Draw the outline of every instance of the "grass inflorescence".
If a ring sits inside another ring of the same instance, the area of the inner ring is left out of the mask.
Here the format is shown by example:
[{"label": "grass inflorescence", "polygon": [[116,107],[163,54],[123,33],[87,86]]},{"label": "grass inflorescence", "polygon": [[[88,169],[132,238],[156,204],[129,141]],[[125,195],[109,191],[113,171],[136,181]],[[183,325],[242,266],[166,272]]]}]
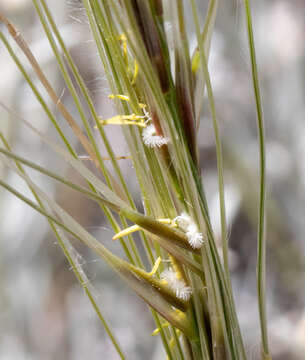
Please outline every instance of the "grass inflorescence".
[{"label": "grass inflorescence", "polygon": [[[40,20],[78,114],[72,115],[51,85],[23,36],[5,16],[0,13],[0,19],[27,59],[49,98],[82,146],[86,156],[103,176],[103,182],[79,157],[50,107],[26,69],[4,32],[0,32],[0,38],[28,83],[63,142],[59,146],[25,120],[21,120],[56,153],[59,160],[66,162],[86,181],[87,187],[81,186],[14,153],[2,133],[0,153],[3,163],[22,178],[30,188],[37,202],[33,202],[1,179],[1,185],[46,217],[56,237],[121,358],[125,359],[124,353],[103,317],[94,297],[92,287],[86,285],[86,276],[78,265],[74,250],[66,233],[80,240],[103,259],[148,305],[156,324],[155,336],[160,334],[168,359],[247,359],[236,313],[229,272],[228,245],[224,192],[223,156],[215,101],[208,66],[210,47],[219,0],[210,0],[204,23],[200,23],[196,1],[190,0],[186,9],[184,1],[139,0],[83,0],[83,4],[101,64],[101,72],[105,72],[111,92],[108,97],[114,102],[117,114],[109,119],[99,114],[83,79],[64,41],[45,0],[33,0],[33,4]],[[97,203],[115,232],[113,237],[125,251],[126,260],[115,255],[90,234],[36,184],[25,171],[26,166],[79,192]],[[199,168],[198,133],[205,88],[208,96],[214,132],[217,158],[222,247],[220,255],[211,223],[209,210]],[[261,185],[258,248],[258,287],[261,321],[263,358],[269,358],[265,309],[265,254],[264,221],[265,178],[264,163],[264,133],[249,2],[245,0],[253,78],[258,117],[261,161]],[[106,135],[104,126],[121,126],[126,140],[143,200],[144,212],[138,210],[119,165],[111,140]],[[197,44],[192,53],[189,39],[192,35],[186,25],[186,10],[192,14]],[[146,253],[140,252],[134,236],[138,232]],[[107,154],[101,153],[98,141],[103,141]],[[172,41],[167,36],[168,23],[171,27]],[[104,164],[110,160],[112,171]]]}]

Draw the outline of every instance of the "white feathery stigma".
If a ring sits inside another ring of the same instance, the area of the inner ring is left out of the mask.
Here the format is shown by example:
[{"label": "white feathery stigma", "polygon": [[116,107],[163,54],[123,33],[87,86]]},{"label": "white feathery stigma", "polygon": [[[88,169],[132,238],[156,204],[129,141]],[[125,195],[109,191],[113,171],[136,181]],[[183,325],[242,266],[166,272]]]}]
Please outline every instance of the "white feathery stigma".
[{"label": "white feathery stigma", "polygon": [[160,147],[168,143],[169,139],[158,135],[156,134],[156,130],[154,125],[152,124],[150,124],[143,130],[142,135],[143,141],[145,145],[152,148],[156,147]]},{"label": "white feathery stigma", "polygon": [[174,221],[178,224],[179,228],[186,232],[188,230],[188,226],[192,223],[192,219],[191,218],[186,212],[182,212],[181,214],[174,219]]},{"label": "white feathery stigma", "polygon": [[203,244],[203,237],[202,233],[199,232],[196,224],[194,223],[193,223],[188,226],[188,231],[187,229],[186,235],[188,239],[190,245],[195,249],[200,248]]},{"label": "white feathery stigma", "polygon": [[203,244],[204,240],[203,239],[203,234],[198,231],[198,227],[192,219],[187,213],[183,212],[178,216],[174,219],[178,225],[180,229],[181,229],[185,232],[188,239],[189,244],[195,249],[196,249],[200,248]]},{"label": "white feathery stigma", "polygon": [[174,270],[171,268],[166,269],[168,270],[163,271],[161,275],[161,279],[165,280],[168,284],[168,285],[171,289],[171,290],[175,292],[176,297],[182,300],[187,301],[189,300],[192,293],[192,291],[191,287],[187,286],[184,281],[185,280],[179,279],[178,279],[176,274]]}]

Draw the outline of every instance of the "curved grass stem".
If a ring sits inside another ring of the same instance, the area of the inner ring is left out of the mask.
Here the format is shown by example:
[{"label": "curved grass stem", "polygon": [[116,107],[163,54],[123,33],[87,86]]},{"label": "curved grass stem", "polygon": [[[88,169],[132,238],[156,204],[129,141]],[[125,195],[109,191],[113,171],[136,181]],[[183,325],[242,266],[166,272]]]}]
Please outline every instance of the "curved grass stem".
[{"label": "curved grass stem", "polygon": [[267,326],[266,311],[266,302],[265,298],[266,288],[266,248],[265,225],[265,215],[266,183],[265,145],[264,123],[261,99],[256,58],[251,12],[249,0],[244,0],[249,46],[251,62],[253,86],[255,97],[257,117],[260,159],[260,184],[259,207],[258,241],[257,264],[257,284],[258,298],[260,322],[262,342],[262,353],[263,359],[271,359],[269,351]]}]

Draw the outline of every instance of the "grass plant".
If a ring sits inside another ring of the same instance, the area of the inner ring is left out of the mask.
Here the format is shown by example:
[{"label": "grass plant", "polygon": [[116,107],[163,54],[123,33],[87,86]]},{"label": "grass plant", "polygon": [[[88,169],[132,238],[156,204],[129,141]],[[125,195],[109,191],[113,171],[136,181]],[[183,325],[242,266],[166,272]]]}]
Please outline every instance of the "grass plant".
[{"label": "grass plant", "polygon": [[[0,14],[1,29],[0,38],[45,112],[57,131],[60,143],[56,143],[33,127],[30,123],[1,104],[34,133],[55,153],[59,160],[70,166],[84,179],[87,185],[82,186],[15,153],[5,136],[1,134],[0,160],[6,167],[20,176],[32,191],[35,201],[28,198],[1,178],[0,185],[26,203],[46,218],[73,270],[88,297],[121,359],[126,357],[110,327],[106,322],[95,299],[95,290],[86,280],[86,275],[78,263],[77,254],[70,241],[71,236],[78,239],[98,255],[146,302],[156,324],[154,335],[160,336],[168,359],[247,359],[236,312],[229,268],[222,148],[216,105],[208,65],[211,42],[219,0],[210,0],[203,24],[198,9],[199,1],[125,0],[82,0],[83,5],[100,60],[101,72],[105,72],[111,92],[108,96],[114,103],[118,115],[105,119],[97,111],[94,102],[52,15],[52,5],[48,6],[45,0],[32,1],[78,115],[72,115],[52,86],[23,36],[4,14]],[[27,175],[26,167],[32,169],[78,192],[97,203],[113,229],[113,236],[126,255],[124,259],[111,252],[76,221]],[[258,297],[261,328],[262,359],[271,359],[268,344],[265,302],[265,182],[265,163],[264,130],[249,0],[244,1],[258,123],[259,153],[261,160],[257,271]],[[215,137],[221,226],[221,252],[217,246],[199,166],[198,133],[205,90],[207,94]],[[105,132],[105,126],[120,126],[123,131],[143,201],[143,209],[138,209],[120,167],[116,152]],[[97,169],[94,173],[78,155],[63,128],[62,121],[66,121],[88,157]],[[186,25],[186,12],[192,15],[197,43],[193,51],[190,45],[192,34]],[[140,251],[134,236],[139,233],[145,252]],[[37,79],[45,90],[44,96],[36,85]],[[100,142],[104,144],[107,154],[101,153]],[[30,64],[31,72],[24,64],[25,60]],[[169,23],[172,39],[167,34]],[[16,45],[25,57],[21,57]],[[32,80],[31,71],[36,78]]]}]

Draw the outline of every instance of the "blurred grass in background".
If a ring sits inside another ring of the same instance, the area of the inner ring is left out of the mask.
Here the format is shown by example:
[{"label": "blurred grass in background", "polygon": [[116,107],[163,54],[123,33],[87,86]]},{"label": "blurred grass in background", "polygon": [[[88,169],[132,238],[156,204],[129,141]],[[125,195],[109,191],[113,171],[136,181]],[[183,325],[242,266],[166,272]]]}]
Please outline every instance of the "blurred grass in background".
[{"label": "blurred grass in background", "polygon": [[[253,1],[257,55],[260,72],[266,123],[267,143],[268,197],[268,308],[270,316],[269,328],[274,359],[302,359],[305,341],[304,283],[305,247],[304,197],[305,187],[305,134],[304,111],[305,5],[303,1],[282,1]],[[0,225],[1,246],[0,265],[1,296],[0,359],[77,359],[90,358],[117,359],[112,347],[89,304],[48,228],[46,221],[12,196],[1,190],[0,205],[1,212]],[[209,63],[224,143],[226,191],[230,232],[231,259],[238,314],[244,331],[249,359],[259,358],[259,338],[255,278],[257,205],[258,184],[255,180],[258,167],[256,125],[251,84],[251,72],[241,1],[227,1],[220,4]],[[129,358],[134,359],[160,359],[159,339],[150,337],[153,325],[143,303],[122,285],[102,261],[80,246],[75,244],[83,257],[81,261],[91,280],[102,296],[101,305]],[[105,117],[115,114],[107,97],[109,91],[97,63],[96,55],[80,1],[65,2],[52,2],[52,11],[64,37],[82,73],[98,107]],[[67,93],[30,1],[1,0],[0,7],[20,28],[67,107],[71,101]],[[5,50],[1,45],[0,50],[0,100],[50,136],[56,135]],[[62,187],[49,184],[33,172],[33,177],[43,184],[65,208],[93,234],[111,247],[112,232],[104,225],[93,204]],[[217,175],[213,133],[206,100],[200,132],[200,157],[214,228],[218,225]],[[58,164],[40,141],[17,122],[9,121],[7,113],[0,108],[1,128],[8,132],[17,154],[32,154],[36,161],[72,178],[76,174]],[[127,147],[115,128],[106,128],[119,155],[126,155]],[[120,160],[126,178],[133,178],[133,170],[128,160]],[[19,189],[24,185],[11,174],[9,182]],[[137,327],[130,329],[135,314],[139,314]],[[137,189],[131,181],[130,188]]]}]

